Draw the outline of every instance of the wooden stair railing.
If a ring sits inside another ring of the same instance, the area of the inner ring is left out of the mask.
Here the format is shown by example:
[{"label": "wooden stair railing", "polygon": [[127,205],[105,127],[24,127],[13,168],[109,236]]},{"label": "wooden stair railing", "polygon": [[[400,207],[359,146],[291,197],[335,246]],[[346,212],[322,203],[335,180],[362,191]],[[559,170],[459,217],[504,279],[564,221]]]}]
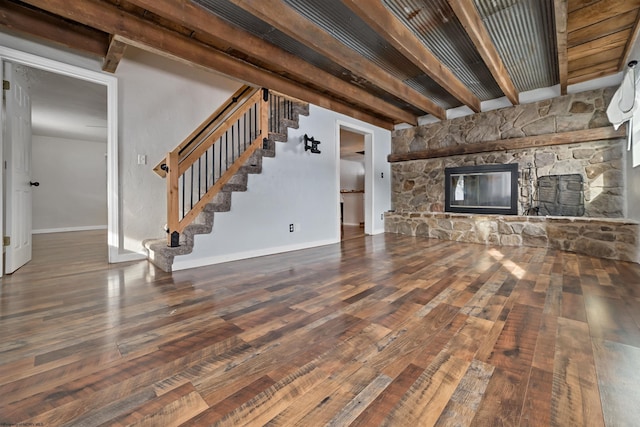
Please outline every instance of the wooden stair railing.
[{"label": "wooden stair railing", "polygon": [[217,110],[177,147],[167,154],[166,158],[155,167],[154,171],[167,179],[167,245],[173,247],[179,246],[179,236],[196,218],[239,170],[257,149],[261,148],[268,137],[269,127],[269,92],[265,89],[259,89],[243,86],[232,96],[228,102]]},{"label": "wooden stair railing", "polygon": [[[203,138],[207,136],[207,133],[221,125],[229,116],[232,113],[249,98],[256,93],[259,89],[245,85],[240,88],[222,105],[217,109],[206,119],[171,152],[178,152],[181,160],[185,158],[193,149],[199,145]],[[162,178],[166,176],[165,168],[167,159],[165,158],[156,165],[152,170]]]}]

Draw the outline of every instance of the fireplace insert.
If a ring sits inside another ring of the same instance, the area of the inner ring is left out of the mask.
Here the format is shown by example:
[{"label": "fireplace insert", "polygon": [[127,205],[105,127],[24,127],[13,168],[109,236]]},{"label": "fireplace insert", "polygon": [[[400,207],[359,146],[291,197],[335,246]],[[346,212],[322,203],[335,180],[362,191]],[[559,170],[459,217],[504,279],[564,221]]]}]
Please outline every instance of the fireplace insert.
[{"label": "fireplace insert", "polygon": [[498,164],[462,167],[445,168],[445,212],[516,215],[518,211],[518,163],[512,164]]},{"label": "fireplace insert", "polygon": [[552,175],[539,177],[538,182],[538,189],[539,215],[562,216],[583,216],[585,211],[584,203],[583,176],[579,174],[567,174],[565,175]]}]

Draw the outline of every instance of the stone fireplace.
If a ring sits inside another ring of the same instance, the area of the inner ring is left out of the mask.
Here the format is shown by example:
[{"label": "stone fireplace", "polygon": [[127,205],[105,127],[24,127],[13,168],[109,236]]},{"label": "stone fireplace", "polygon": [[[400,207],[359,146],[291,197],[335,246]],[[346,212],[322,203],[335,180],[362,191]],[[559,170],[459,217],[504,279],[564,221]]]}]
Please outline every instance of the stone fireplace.
[{"label": "stone fireplace", "polygon": [[[520,105],[407,129],[393,131],[391,156],[393,212],[386,214],[385,231],[459,241],[510,246],[524,245],[550,247],[609,258],[639,262],[638,237],[638,223],[625,219],[625,137],[621,134],[615,134],[607,119],[605,111],[614,89],[610,88],[569,95],[530,104]],[[446,188],[445,170],[449,168],[464,168],[491,165],[511,165],[517,165],[517,202],[515,216],[444,212],[451,189]],[[577,134],[588,135],[585,139],[563,138]],[[526,141],[530,146],[520,146],[509,141]],[[561,143],[546,144],[551,135]],[[592,135],[606,135],[599,139]]]}]

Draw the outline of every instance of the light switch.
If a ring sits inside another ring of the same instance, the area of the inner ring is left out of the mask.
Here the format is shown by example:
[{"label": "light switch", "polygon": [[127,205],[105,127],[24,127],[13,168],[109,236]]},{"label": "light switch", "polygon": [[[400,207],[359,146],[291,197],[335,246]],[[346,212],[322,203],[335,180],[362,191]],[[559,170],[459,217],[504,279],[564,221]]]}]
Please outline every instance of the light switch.
[{"label": "light switch", "polygon": [[142,154],[138,154],[137,159],[138,166],[139,165],[146,165],[147,162],[146,155]]}]

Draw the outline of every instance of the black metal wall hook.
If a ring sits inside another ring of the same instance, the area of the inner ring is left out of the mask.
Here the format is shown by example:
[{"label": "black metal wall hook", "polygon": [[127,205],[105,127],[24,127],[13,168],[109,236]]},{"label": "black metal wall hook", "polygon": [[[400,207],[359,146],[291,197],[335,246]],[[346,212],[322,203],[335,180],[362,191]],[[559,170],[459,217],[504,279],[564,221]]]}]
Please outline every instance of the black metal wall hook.
[{"label": "black metal wall hook", "polygon": [[317,141],[313,138],[315,137],[309,137],[306,133],[304,136],[305,147],[305,151],[310,150],[311,152],[312,153],[319,154],[322,152],[318,149],[318,145],[322,142],[321,141]]}]

